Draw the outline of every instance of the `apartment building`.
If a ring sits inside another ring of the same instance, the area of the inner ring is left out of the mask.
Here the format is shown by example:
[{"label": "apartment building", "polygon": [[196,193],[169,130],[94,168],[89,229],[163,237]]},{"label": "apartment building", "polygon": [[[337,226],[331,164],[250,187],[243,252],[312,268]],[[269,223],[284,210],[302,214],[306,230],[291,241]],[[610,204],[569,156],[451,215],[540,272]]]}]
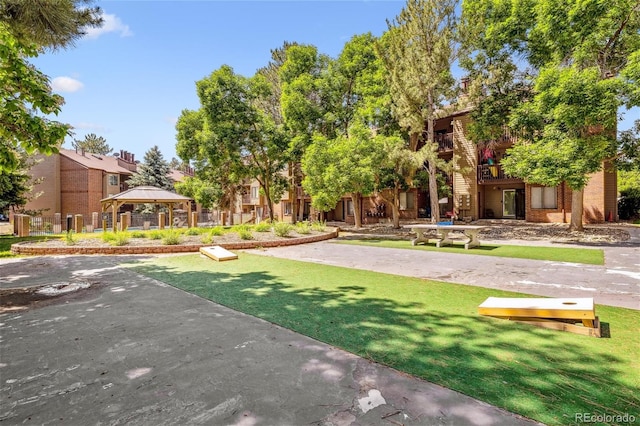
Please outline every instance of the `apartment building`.
[{"label": "apartment building", "polygon": [[[524,220],[532,222],[569,223],[571,214],[571,191],[566,184],[553,187],[526,184],[524,180],[507,176],[500,163],[516,140],[508,134],[490,144],[479,146],[469,139],[467,129],[471,119],[468,109],[435,121],[435,140],[438,144],[439,157],[455,161],[456,171],[445,178],[452,195],[439,199],[440,217],[454,216],[460,219],[503,219]],[[617,218],[617,174],[611,164],[605,163],[602,171],[592,174],[584,191],[584,223],[600,223]],[[400,219],[427,218],[431,216],[430,199],[428,192],[414,188],[400,194]],[[362,223],[375,223],[388,220],[392,215],[391,207],[379,196],[365,196],[363,200]],[[353,204],[350,197],[345,196],[325,217],[329,220],[355,223]]]},{"label": "apartment building", "polygon": [[41,178],[41,182],[34,187],[33,194],[41,194],[26,204],[24,209],[31,210],[42,210],[44,215],[52,215],[60,212],[64,218],[67,214],[81,214],[85,217],[91,217],[91,212],[101,212],[100,200],[128,189],[126,182],[136,171],[136,162],[133,154],[122,150],[117,157],[90,153],[79,150],[60,149],[59,153],[48,156],[39,156],[39,163],[32,167],[31,173],[34,178]]},{"label": "apartment building", "polygon": [[[104,155],[89,153],[82,150],[60,149],[58,154],[38,157],[39,162],[31,168],[32,176],[41,180],[34,188],[32,193],[39,195],[25,205],[26,210],[40,211],[46,216],[61,213],[63,218],[69,214],[73,215],[81,214],[86,218],[90,218],[93,212],[101,212],[101,200],[129,189],[126,181],[137,172],[137,162],[134,154],[124,150],[115,155]],[[193,169],[187,169],[183,171],[172,170],[170,176],[175,181],[180,181],[189,176],[193,176]],[[134,205],[125,205],[120,208],[122,212],[134,210]],[[193,211],[201,211],[200,206],[192,205]]]}]

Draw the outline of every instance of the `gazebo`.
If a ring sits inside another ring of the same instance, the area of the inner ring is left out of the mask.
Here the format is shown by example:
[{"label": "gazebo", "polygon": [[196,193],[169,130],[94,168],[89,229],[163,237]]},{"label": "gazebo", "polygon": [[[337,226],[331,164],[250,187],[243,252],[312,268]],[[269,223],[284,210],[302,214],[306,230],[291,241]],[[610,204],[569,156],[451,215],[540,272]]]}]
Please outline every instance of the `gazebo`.
[{"label": "gazebo", "polygon": [[101,200],[101,204],[102,212],[104,213],[111,209],[112,213],[113,230],[116,231],[117,223],[117,212],[119,207],[125,204],[162,204],[167,206],[169,211],[169,222],[171,227],[173,223],[173,209],[176,204],[188,203],[188,221],[190,224],[191,218],[191,198],[159,188],[150,186],[139,186],[127,190],[120,193]]}]

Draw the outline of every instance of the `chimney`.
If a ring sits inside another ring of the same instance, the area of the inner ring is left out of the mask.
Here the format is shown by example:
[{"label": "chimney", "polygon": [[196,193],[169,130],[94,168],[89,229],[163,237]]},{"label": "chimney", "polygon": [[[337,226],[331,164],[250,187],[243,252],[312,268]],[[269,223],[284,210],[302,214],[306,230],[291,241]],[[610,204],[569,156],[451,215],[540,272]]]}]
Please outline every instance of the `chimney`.
[{"label": "chimney", "polygon": [[462,90],[465,94],[467,92],[470,84],[470,78],[468,77],[462,77],[460,85]]}]

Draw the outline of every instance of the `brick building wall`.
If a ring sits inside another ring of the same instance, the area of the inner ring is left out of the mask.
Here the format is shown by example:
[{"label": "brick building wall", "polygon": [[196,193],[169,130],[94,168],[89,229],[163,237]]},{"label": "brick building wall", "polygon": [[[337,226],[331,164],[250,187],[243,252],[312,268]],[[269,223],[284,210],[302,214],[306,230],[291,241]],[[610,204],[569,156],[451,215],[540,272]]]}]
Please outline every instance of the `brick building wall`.
[{"label": "brick building wall", "polygon": [[41,178],[41,182],[35,185],[29,196],[35,197],[25,205],[25,209],[30,210],[43,210],[43,216],[51,216],[60,211],[61,206],[60,193],[60,176],[59,171],[60,155],[54,155],[48,156],[42,155],[38,155],[35,159],[39,162],[31,168],[30,173],[33,178]]},{"label": "brick building wall", "polygon": [[60,179],[63,183],[61,186],[61,212],[63,218],[70,214],[74,215],[79,214],[87,215],[90,213],[87,208],[89,199],[88,195],[89,187],[89,170],[81,165],[63,156],[60,156]]}]

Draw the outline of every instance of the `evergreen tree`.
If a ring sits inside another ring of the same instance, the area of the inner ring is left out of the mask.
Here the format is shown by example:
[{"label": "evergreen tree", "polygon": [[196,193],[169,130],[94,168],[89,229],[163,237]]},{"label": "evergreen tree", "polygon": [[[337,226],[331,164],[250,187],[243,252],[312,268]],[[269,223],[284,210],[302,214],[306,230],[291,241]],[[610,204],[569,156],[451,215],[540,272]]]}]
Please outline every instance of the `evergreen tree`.
[{"label": "evergreen tree", "polygon": [[423,152],[427,159],[429,175],[429,192],[431,201],[432,221],[437,222],[439,217],[437,174],[438,169],[447,170],[451,166],[438,157],[438,147],[434,137],[435,120],[441,115],[447,114],[443,108],[445,102],[453,97],[455,84],[451,71],[457,52],[456,18],[455,13],[456,0],[408,0],[406,5],[393,22],[388,22],[389,30],[378,45],[378,51],[388,71],[390,90],[394,105],[394,113],[400,125],[407,130],[410,136],[410,149],[416,151],[426,132],[427,137],[425,143],[427,147]]},{"label": "evergreen tree", "polygon": [[94,0],[1,0],[0,5],[0,21],[8,24],[13,36],[25,43],[55,49],[71,46],[86,33],[86,27],[98,27],[102,25],[101,9],[97,7],[90,7]]},{"label": "evergreen tree", "polygon": [[174,181],[169,177],[170,170],[168,162],[165,161],[157,145],[148,150],[145,154],[143,163],[138,164],[138,172],[125,182],[131,187],[144,186],[151,186],[160,188],[174,192]]},{"label": "evergreen tree", "polygon": [[98,136],[92,133],[86,135],[84,140],[80,140],[74,139],[72,144],[75,149],[80,149],[90,153],[104,155],[108,155],[112,153],[113,149],[107,143],[105,138],[101,136]]}]

